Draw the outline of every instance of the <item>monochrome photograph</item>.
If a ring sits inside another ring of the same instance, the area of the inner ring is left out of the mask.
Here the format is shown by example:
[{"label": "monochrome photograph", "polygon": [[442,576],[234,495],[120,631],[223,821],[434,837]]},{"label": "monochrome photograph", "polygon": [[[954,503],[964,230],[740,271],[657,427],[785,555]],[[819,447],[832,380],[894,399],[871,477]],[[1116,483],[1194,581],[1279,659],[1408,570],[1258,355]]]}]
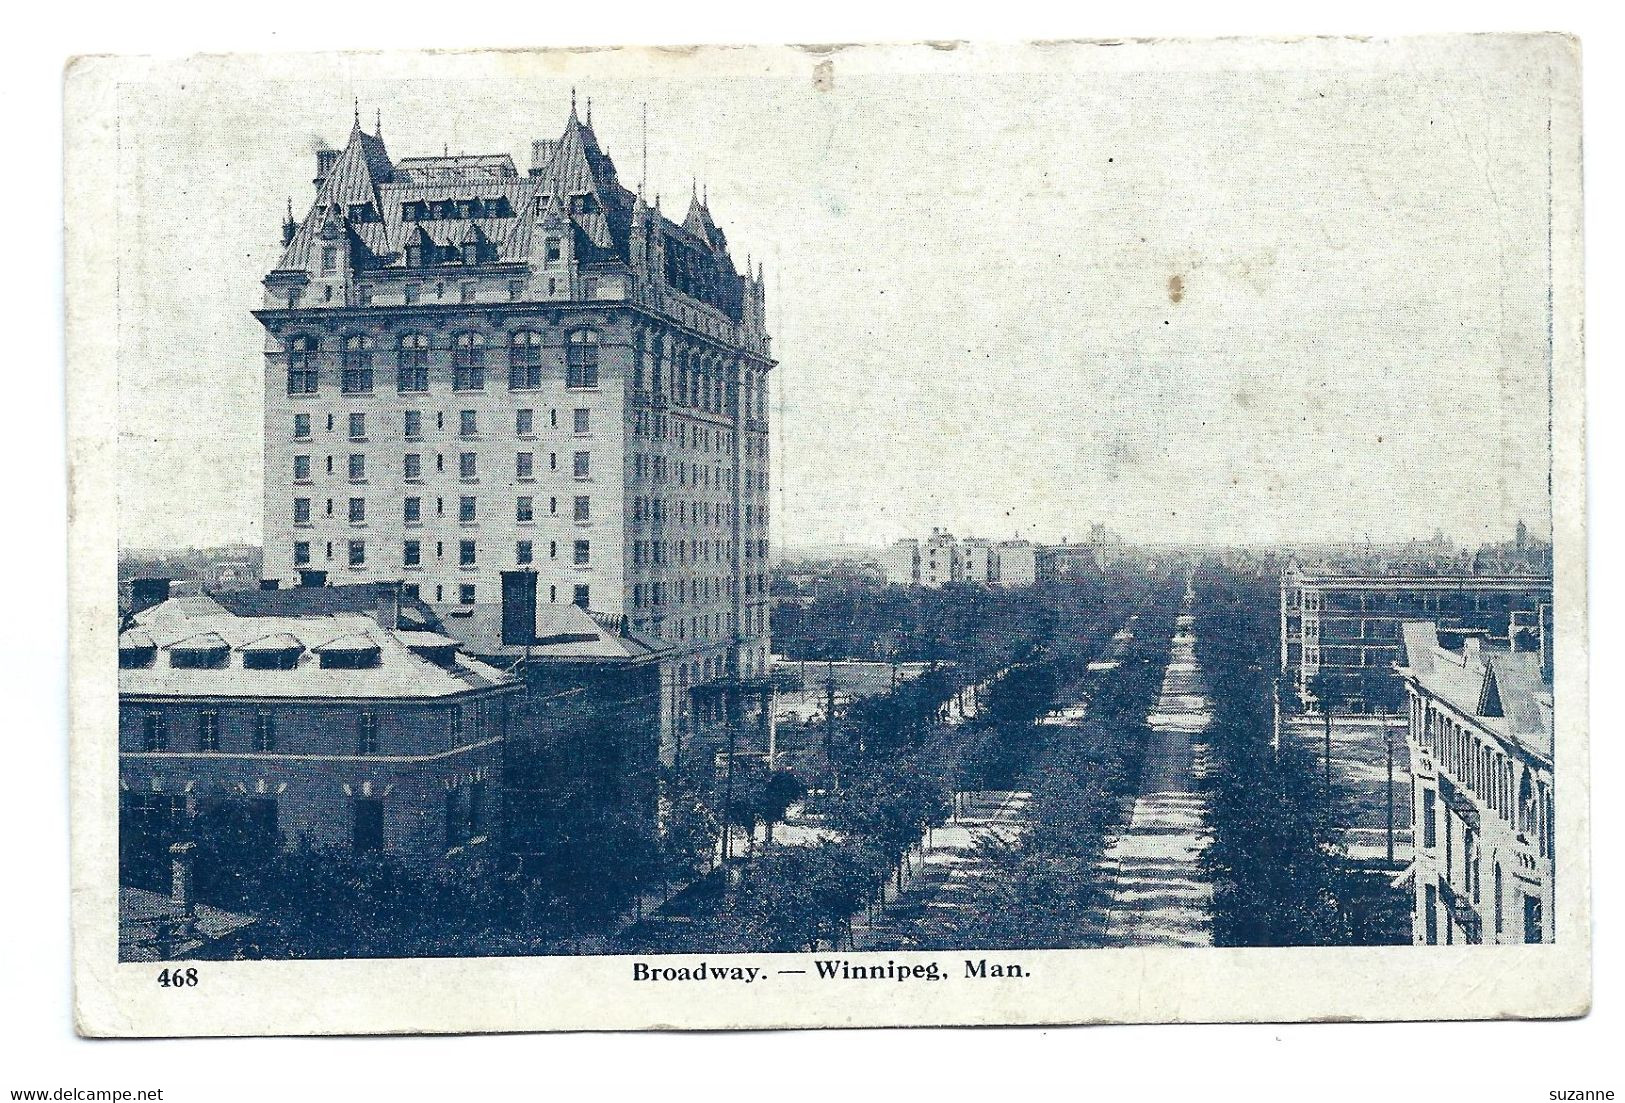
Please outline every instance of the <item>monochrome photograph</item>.
[{"label": "monochrome photograph", "polygon": [[[1538,35],[1416,39],[859,47],[79,59],[68,71],[68,225],[75,917],[80,1029],[95,1035],[1579,1015],[1589,1002],[1583,369],[1580,362],[1578,71],[1572,40]],[[411,976],[445,978],[444,1002],[410,1000]],[[344,992],[320,1020],[298,1004],[330,987]],[[263,996],[207,1017],[222,987]]]}]

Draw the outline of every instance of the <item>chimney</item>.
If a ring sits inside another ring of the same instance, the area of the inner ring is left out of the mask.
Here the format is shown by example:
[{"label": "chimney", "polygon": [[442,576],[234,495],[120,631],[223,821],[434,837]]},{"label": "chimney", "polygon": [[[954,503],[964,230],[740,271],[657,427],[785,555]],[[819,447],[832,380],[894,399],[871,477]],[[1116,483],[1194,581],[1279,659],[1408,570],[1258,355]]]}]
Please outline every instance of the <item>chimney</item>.
[{"label": "chimney", "polygon": [[376,593],[376,618],[381,628],[391,631],[399,629],[402,582],[398,580],[380,580],[375,583]]},{"label": "chimney", "polygon": [[501,643],[506,646],[527,646],[534,643],[537,605],[537,576],[534,571],[515,570],[501,572],[502,584],[501,597]]},{"label": "chimney", "polygon": [[319,193],[342,151],[338,150],[323,149],[317,151],[317,166],[316,175],[312,182]]},{"label": "chimney", "polygon": [[327,574],[326,570],[310,569],[300,569],[299,574],[299,580],[298,587],[303,588],[313,588],[322,587],[327,584]]},{"label": "chimney", "polygon": [[277,591],[280,587],[280,580],[275,578],[261,578],[259,581],[259,589],[262,591]]},{"label": "chimney", "polygon": [[193,887],[193,867],[196,844],[190,841],[173,843],[169,849],[171,857],[171,902],[184,916],[191,917],[194,908]]},{"label": "chimney", "polygon": [[170,596],[171,580],[166,578],[138,578],[131,581],[131,615],[138,614],[167,600]]}]

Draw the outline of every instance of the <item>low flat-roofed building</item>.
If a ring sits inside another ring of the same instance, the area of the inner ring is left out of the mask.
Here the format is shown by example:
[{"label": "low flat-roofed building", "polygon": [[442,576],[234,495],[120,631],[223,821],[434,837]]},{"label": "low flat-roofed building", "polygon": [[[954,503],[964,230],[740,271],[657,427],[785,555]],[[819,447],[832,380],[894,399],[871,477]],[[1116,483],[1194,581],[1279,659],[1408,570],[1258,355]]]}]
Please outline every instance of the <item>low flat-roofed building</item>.
[{"label": "low flat-roofed building", "polygon": [[1554,942],[1553,724],[1548,605],[1532,650],[1521,633],[1506,647],[1488,645],[1474,635],[1446,647],[1436,623],[1407,621],[1401,628],[1403,654],[1398,673],[1407,691],[1409,747],[1414,798],[1413,942],[1419,944]]},{"label": "low flat-roofed building", "polygon": [[1037,547],[1030,541],[1018,539],[996,543],[992,550],[994,562],[994,584],[1004,587],[1015,587],[1031,585],[1037,581]]}]

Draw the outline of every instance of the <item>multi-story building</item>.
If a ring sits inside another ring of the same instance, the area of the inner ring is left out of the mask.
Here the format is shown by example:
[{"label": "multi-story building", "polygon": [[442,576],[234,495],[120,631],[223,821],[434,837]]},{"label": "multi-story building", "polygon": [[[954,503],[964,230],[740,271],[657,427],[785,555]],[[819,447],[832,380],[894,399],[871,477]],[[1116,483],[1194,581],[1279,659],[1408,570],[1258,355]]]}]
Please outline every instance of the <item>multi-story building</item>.
[{"label": "multi-story building", "polygon": [[969,537],[960,542],[960,556],[963,581],[990,585],[995,579],[997,568],[997,562],[993,555],[992,541],[977,537]]},{"label": "multi-story building", "polygon": [[1013,587],[1032,585],[1037,581],[1037,547],[1029,541],[1016,539],[997,543],[992,550],[994,562],[994,583],[1000,586]]},{"label": "multi-story building", "polygon": [[502,570],[535,570],[542,602],[589,607],[667,644],[665,719],[685,717],[694,685],[760,678],[769,672],[767,385],[771,360],[761,269],[739,271],[705,201],[693,195],[681,224],[620,183],[615,166],[573,106],[560,138],[535,141],[526,173],[507,154],[391,158],[381,134],[355,124],[343,149],[317,153],[314,201],[302,220],[286,219],[283,256],[264,280],[265,378],[265,575],[288,582],[304,570],[324,571],[336,581],[402,579],[426,601],[474,606],[498,602]]},{"label": "multi-story building", "polygon": [[[402,600],[398,582],[323,594],[298,614],[263,605],[277,596],[248,591],[145,602],[160,595],[147,586],[119,639],[121,832],[128,881],[168,870],[168,847],[177,842],[232,837],[236,848],[291,846],[300,840],[359,852],[387,851],[415,861],[438,858],[450,848],[495,837],[501,816],[500,781],[514,678],[463,653],[456,641],[432,630],[419,604]],[[355,611],[358,590],[370,611]]]},{"label": "multi-story building", "polygon": [[1553,712],[1549,605],[1542,608],[1534,650],[1528,649],[1529,633],[1515,633],[1508,647],[1486,645],[1477,635],[1456,639],[1451,647],[1436,623],[1406,622],[1402,627],[1403,657],[1399,672],[1407,692],[1415,839],[1413,943],[1546,943],[1554,940]]},{"label": "multi-story building", "polygon": [[936,587],[963,580],[963,559],[960,544],[951,533],[939,528],[933,528],[931,536],[923,542],[921,549],[920,572],[920,583],[925,586]]},{"label": "multi-story building", "polygon": [[914,538],[903,538],[895,541],[888,546],[883,556],[883,565],[887,582],[907,586],[918,585],[921,581],[921,562],[920,541]]},{"label": "multi-story building", "polygon": [[1529,623],[1552,597],[1551,576],[1446,574],[1427,575],[1372,573],[1327,569],[1307,570],[1293,560],[1283,569],[1280,582],[1280,664],[1301,701],[1313,705],[1316,694],[1332,696],[1337,710],[1355,712],[1399,709],[1403,691],[1393,672],[1400,650],[1400,628],[1404,622],[1426,618],[1451,633],[1479,635],[1492,642],[1506,643],[1518,624]]}]

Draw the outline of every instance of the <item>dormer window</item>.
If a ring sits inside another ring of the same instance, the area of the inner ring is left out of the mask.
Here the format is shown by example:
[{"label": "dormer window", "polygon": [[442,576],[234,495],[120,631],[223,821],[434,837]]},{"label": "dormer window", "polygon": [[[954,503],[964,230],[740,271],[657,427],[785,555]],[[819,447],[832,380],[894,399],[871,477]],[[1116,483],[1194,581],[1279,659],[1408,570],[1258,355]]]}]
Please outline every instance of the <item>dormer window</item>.
[{"label": "dormer window", "polygon": [[242,647],[244,670],[292,670],[297,668],[304,646],[298,639],[289,634],[283,633],[250,642]]},{"label": "dormer window", "polygon": [[337,268],[338,251],[336,246],[323,246],[321,254],[321,272],[325,274],[335,272]]},{"label": "dormer window", "polygon": [[143,669],[153,667],[156,657],[156,644],[148,633],[140,629],[132,629],[120,635],[118,642],[119,652],[119,665],[121,669]]},{"label": "dormer window", "polygon": [[554,237],[548,237],[545,243],[545,263],[554,264],[560,262],[562,254],[562,246],[561,239]]},{"label": "dormer window", "polygon": [[366,635],[358,633],[331,641],[314,649],[318,656],[320,667],[324,669],[366,669],[378,667],[381,662],[381,649],[377,643]]},{"label": "dormer window", "polygon": [[479,244],[475,241],[468,241],[463,244],[462,249],[462,260],[465,265],[474,265],[479,263]]},{"label": "dormer window", "polygon": [[225,667],[230,648],[226,641],[216,633],[208,632],[180,641],[170,647],[170,667],[176,669],[216,669]]}]

